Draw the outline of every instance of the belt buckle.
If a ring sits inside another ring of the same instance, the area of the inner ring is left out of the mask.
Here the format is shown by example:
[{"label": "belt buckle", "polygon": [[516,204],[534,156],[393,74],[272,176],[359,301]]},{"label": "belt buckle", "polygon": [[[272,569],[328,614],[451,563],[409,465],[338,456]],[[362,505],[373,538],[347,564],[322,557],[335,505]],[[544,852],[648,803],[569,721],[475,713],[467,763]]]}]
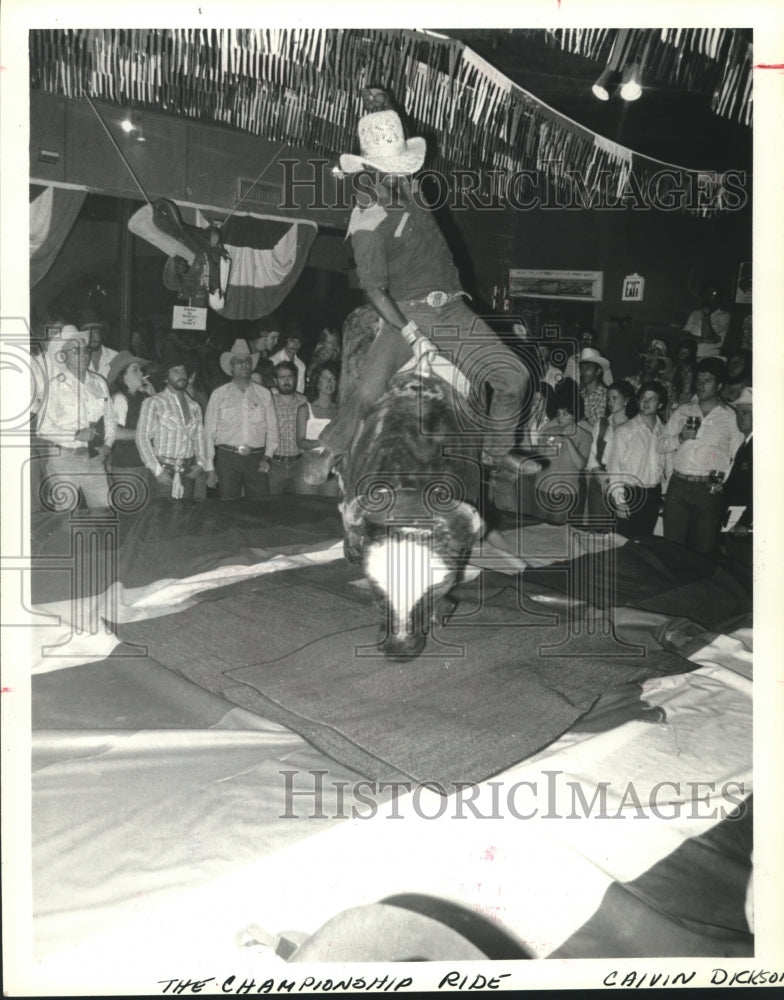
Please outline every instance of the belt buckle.
[{"label": "belt buckle", "polygon": [[251,447],[244,445],[237,447],[237,453],[243,456],[249,455],[251,452]]},{"label": "belt buckle", "polygon": [[439,308],[445,305],[449,298],[448,292],[440,291],[433,291],[427,295],[425,300],[428,305],[432,307]]}]

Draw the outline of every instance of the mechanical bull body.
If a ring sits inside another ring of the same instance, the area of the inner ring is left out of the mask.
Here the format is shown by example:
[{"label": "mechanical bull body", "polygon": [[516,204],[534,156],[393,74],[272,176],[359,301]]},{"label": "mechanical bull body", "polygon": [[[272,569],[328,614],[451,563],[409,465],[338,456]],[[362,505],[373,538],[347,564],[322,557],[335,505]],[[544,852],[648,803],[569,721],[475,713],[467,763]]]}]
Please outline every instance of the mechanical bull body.
[{"label": "mechanical bull body", "polygon": [[480,487],[480,466],[469,451],[460,447],[458,429],[450,401],[449,387],[438,378],[400,373],[393,378],[385,395],[375,404],[365,418],[340,473],[344,495],[341,510],[345,532],[345,553],[348,561],[363,568],[382,618],[379,645],[384,655],[393,660],[409,659],[423,652],[431,624],[444,606],[444,598],[461,576],[473,546],[484,526],[476,508]]}]

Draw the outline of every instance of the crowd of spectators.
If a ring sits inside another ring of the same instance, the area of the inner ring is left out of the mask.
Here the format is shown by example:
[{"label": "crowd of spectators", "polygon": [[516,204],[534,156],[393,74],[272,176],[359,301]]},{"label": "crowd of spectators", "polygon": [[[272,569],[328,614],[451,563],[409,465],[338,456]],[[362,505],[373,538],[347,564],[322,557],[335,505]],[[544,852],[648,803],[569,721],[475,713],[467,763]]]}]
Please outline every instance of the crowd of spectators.
[{"label": "crowd of spectators", "polygon": [[[88,507],[112,504],[112,490],[144,483],[151,495],[177,500],[213,496],[225,499],[295,493],[338,496],[336,477],[314,487],[305,473],[310,459],[320,451],[319,437],[340,411],[341,332],[326,325],[304,359],[302,331],[267,317],[240,339],[167,331],[153,345],[148,334],[134,333],[130,351],[116,351],[106,345],[101,322],[86,322],[79,328],[51,315],[40,345],[34,407],[38,414],[34,440],[43,459],[37,493],[45,506],[56,502],[67,479]],[[519,427],[517,451],[529,461],[520,465],[515,489],[497,488],[495,498],[503,512],[522,520],[607,526],[630,536],[658,534],[700,552],[730,551],[750,561],[752,465],[751,441],[752,359],[749,336],[726,356],[717,353],[726,344],[727,318],[708,288],[702,310],[691,314],[673,347],[657,336],[641,347],[638,365],[627,371],[602,352],[595,331],[583,330],[574,341],[547,340],[529,345],[530,390]]]}]

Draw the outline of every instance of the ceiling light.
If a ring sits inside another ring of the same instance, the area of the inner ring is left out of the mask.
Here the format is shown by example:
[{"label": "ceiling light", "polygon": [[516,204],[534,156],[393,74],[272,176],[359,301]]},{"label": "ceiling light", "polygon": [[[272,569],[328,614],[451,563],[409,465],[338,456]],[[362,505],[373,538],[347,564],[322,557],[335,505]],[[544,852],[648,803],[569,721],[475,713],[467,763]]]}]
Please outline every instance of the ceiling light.
[{"label": "ceiling light", "polygon": [[615,89],[618,81],[618,72],[607,65],[599,77],[592,87],[593,94],[599,99],[605,101],[609,100],[611,92]]},{"label": "ceiling light", "polygon": [[642,93],[642,88],[640,80],[640,68],[639,64],[635,63],[624,68],[620,94],[621,98],[626,101],[633,101],[638,99]]},{"label": "ceiling light", "polygon": [[144,131],[142,117],[141,113],[137,111],[131,111],[120,123],[120,127],[125,134],[133,136],[137,142],[146,142],[146,137]]}]

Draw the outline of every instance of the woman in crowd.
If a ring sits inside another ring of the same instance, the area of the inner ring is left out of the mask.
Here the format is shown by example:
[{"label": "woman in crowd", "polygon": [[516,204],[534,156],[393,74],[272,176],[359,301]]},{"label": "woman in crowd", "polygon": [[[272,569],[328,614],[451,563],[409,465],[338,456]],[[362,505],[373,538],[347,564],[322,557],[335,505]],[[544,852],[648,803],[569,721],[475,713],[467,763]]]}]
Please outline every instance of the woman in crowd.
[{"label": "woman in crowd", "polygon": [[587,480],[587,514],[596,516],[607,515],[610,509],[605,500],[607,485],[607,455],[617,429],[629,421],[637,412],[635,389],[629,381],[622,380],[614,382],[609,388],[607,395],[607,413],[593,426],[591,448],[586,466]]},{"label": "woman in crowd", "polygon": [[657,452],[657,443],[663,429],[660,414],[667,398],[667,391],[661,383],[654,380],[642,383],[637,394],[638,414],[617,428],[607,452],[606,464],[609,481],[609,497],[617,515],[617,530],[626,535],[652,535],[657,521],[661,502],[664,471],[664,455]]},{"label": "woman in crowd", "polygon": [[143,370],[149,362],[135,356],[128,351],[121,351],[112,359],[108,374],[109,391],[117,418],[117,431],[108,466],[112,484],[122,483],[129,495],[118,498],[125,506],[132,502],[137,493],[141,499],[141,484],[147,482],[147,473],[135,441],[136,429],[143,401],[156,390],[146,377]]},{"label": "woman in crowd", "polygon": [[538,474],[534,491],[538,517],[554,524],[565,524],[570,512],[574,514],[581,512],[584,504],[584,492],[581,476],[591,448],[591,433],[580,421],[580,398],[574,380],[568,379],[563,382],[554,395],[555,417],[543,425],[540,431],[544,443],[539,452],[545,462],[545,468]]},{"label": "woman in crowd", "polygon": [[320,333],[306,372],[308,394],[316,391],[316,384],[314,378],[323,365],[329,362],[339,370],[341,355],[341,341],[339,332],[331,327],[325,327]]},{"label": "woman in crowd", "polygon": [[541,431],[545,424],[555,416],[553,387],[548,383],[541,381],[533,394],[528,416],[523,425],[520,437],[520,449],[529,454],[539,451],[543,440]]},{"label": "woman in crowd", "polygon": [[673,373],[671,390],[667,412],[665,414],[665,419],[681,405],[690,402],[694,394],[695,388],[696,366],[696,360],[689,358],[679,359]]},{"label": "woman in crowd", "polygon": [[[307,464],[309,454],[313,454],[315,449],[320,448],[319,436],[323,430],[334,418],[337,412],[336,400],[338,385],[338,370],[334,362],[326,362],[313,371],[311,382],[313,388],[309,394],[310,399],[300,407],[297,413],[297,445],[303,452],[303,467]],[[328,496],[337,496],[338,489],[337,480],[334,475],[330,475],[326,482],[317,486],[312,486],[303,481],[297,484],[297,492],[305,494],[316,494]]]}]

